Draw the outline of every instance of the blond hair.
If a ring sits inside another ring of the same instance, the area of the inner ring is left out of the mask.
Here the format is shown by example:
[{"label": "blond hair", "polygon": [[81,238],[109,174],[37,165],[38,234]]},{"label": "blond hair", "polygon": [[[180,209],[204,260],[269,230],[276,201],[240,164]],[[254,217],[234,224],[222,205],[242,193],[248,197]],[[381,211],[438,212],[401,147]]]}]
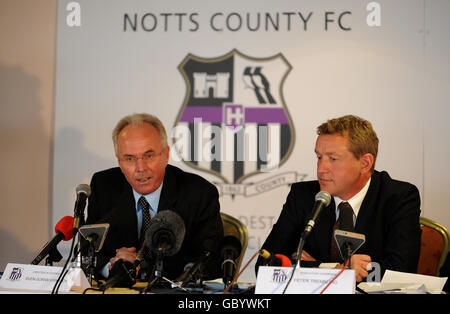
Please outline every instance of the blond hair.
[{"label": "blond hair", "polygon": [[364,154],[368,153],[372,154],[374,158],[374,162],[371,169],[372,172],[375,166],[376,156],[377,158],[379,140],[370,122],[354,115],[347,115],[342,117],[331,119],[317,127],[317,135],[338,134],[342,136],[347,136],[349,140],[349,150],[356,158],[360,158]]}]

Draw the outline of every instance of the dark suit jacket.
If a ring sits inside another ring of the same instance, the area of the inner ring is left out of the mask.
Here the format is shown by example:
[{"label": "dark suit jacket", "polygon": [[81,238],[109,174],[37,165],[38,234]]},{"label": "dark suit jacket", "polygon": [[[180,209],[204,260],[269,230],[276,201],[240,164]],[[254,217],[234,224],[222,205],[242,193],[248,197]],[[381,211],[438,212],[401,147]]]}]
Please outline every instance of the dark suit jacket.
[{"label": "dark suit jacket", "polygon": [[[167,165],[160,198],[158,212],[165,210],[172,210],[181,216],[185,224],[186,232],[181,248],[177,254],[165,258],[163,265],[163,276],[173,279],[180,275],[187,263],[197,261],[205,250],[213,252],[212,262],[208,266],[207,278],[215,278],[220,277],[220,265],[217,252],[219,243],[223,236],[223,227],[220,214],[220,206],[216,187],[198,175],[185,172],[175,166]],[[98,256],[97,270],[101,270],[111,257],[115,256],[115,250],[122,247],[135,247],[139,250],[139,242],[135,200],[133,195],[132,188],[126,180],[119,167],[95,173],[92,178],[91,185],[91,194],[88,201],[88,211],[87,224],[102,223],[109,223],[110,227],[104,245]]]},{"label": "dark suit jacket", "polygon": [[[365,234],[366,242],[355,254],[366,254],[371,256],[372,261],[380,264],[382,273],[387,269],[415,273],[417,269],[420,251],[421,239],[421,232],[419,220],[420,214],[420,196],[417,188],[411,184],[391,179],[387,172],[379,172],[375,171],[371,178],[371,182],[358,214],[355,226],[355,232]],[[278,220],[262,247],[270,252],[284,255],[291,257],[292,253],[296,252],[300,237],[311,216],[316,194],[321,190],[318,181],[293,183]],[[326,262],[330,260],[330,244],[333,226],[335,222],[335,203],[333,197],[330,205],[323,209],[313,230],[306,242],[304,249],[319,262]],[[260,257],[257,262],[256,270],[263,261]]]}]

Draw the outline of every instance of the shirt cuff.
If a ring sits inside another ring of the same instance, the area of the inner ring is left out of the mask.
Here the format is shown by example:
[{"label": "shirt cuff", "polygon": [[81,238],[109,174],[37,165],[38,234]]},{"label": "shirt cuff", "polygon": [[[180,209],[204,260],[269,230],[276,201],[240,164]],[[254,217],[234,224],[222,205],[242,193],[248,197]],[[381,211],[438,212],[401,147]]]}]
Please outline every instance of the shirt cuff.
[{"label": "shirt cuff", "polygon": [[111,264],[109,261],[102,269],[100,272],[100,273],[105,279],[109,277],[109,267]]},{"label": "shirt cuff", "polygon": [[335,267],[339,265],[339,263],[321,263],[319,266],[319,268],[337,268]]}]

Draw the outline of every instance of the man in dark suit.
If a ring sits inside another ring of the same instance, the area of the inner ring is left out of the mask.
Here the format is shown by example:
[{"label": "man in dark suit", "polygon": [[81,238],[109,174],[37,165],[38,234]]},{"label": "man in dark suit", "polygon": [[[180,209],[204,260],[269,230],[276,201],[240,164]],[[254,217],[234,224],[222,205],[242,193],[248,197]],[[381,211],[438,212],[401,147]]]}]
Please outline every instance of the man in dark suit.
[{"label": "man in dark suit", "polygon": [[[156,117],[145,114],[136,114],[123,118],[117,125],[113,132],[113,142],[120,167],[105,170],[94,174],[91,183],[91,194],[89,198],[87,224],[110,223],[110,228],[102,249],[98,255],[97,271],[104,277],[108,277],[108,273],[119,259],[132,264],[135,260],[139,249],[142,245],[148,223],[157,213],[167,210],[173,211],[181,217],[185,226],[185,235],[180,250],[175,255],[163,258],[163,276],[174,280],[182,273],[186,264],[199,260],[205,252],[211,252],[211,257],[204,274],[204,278],[216,278],[220,276],[220,265],[217,250],[223,235],[223,229],[218,198],[218,192],[214,185],[197,175],[185,172],[176,167],[168,165],[169,155],[166,132],[161,122]],[[152,256],[150,265],[155,262]]]},{"label": "man in dark suit", "polygon": [[[339,216],[338,204],[347,202],[351,207],[353,212],[354,232],[364,234],[366,241],[356,254],[351,257],[350,265],[355,271],[357,282],[367,278],[372,262],[377,262],[381,268],[381,275],[386,269],[416,273],[420,251],[421,231],[419,222],[420,210],[420,196],[417,188],[411,184],[391,179],[387,172],[379,172],[374,170],[378,149],[378,138],[370,123],[356,116],[346,116],[330,120],[319,126],[317,130],[318,136],[315,149],[317,157],[317,180],[293,184],[277,221],[262,247],[270,252],[290,256],[296,252],[300,237],[307,223],[311,217],[315,201],[315,195],[321,190],[329,192],[332,197],[331,203],[323,209],[304,247],[300,260],[308,262],[341,262],[340,257],[334,257],[332,246],[333,236],[333,228]],[[255,269],[264,262],[260,257]],[[337,267],[344,266],[340,263]]]}]

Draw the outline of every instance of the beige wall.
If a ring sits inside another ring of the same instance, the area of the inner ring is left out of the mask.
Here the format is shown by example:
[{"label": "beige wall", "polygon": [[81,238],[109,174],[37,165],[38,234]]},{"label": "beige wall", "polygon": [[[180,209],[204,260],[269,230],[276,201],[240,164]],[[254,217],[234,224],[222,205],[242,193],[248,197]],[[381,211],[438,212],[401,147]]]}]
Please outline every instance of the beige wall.
[{"label": "beige wall", "polygon": [[0,159],[0,269],[2,272],[8,262],[29,263],[36,253],[48,239],[52,232],[49,220],[50,202],[49,188],[50,184],[53,126],[55,71],[55,47],[57,0],[0,0],[0,144],[1,148]]}]

